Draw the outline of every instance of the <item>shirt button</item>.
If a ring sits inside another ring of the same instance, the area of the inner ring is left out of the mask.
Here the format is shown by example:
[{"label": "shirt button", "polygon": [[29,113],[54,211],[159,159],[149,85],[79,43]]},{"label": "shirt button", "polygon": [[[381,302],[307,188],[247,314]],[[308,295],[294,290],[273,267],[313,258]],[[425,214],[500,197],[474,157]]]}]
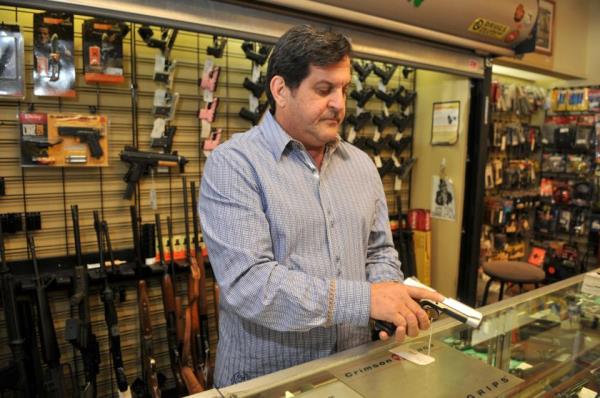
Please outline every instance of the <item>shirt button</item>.
[{"label": "shirt button", "polygon": [[339,271],[338,269],[337,274],[338,277],[342,275],[342,271],[340,269]]},{"label": "shirt button", "polygon": [[336,256],[336,257],[335,259],[338,264],[340,261],[340,256]]}]

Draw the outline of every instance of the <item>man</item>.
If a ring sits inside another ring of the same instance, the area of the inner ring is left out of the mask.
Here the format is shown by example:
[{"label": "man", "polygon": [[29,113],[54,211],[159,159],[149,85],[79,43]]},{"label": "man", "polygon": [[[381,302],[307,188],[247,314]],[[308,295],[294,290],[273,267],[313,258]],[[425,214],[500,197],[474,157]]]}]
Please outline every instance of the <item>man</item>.
[{"label": "man", "polygon": [[414,298],[444,299],[439,294],[403,286],[398,255],[393,246],[384,191],[375,166],[365,153],[338,138],[338,131],[345,114],[346,92],[350,84],[350,43],[344,36],[331,32],[319,32],[308,26],[296,26],[280,38],[271,55],[266,80],[270,110],[259,125],[244,134],[239,134],[213,151],[205,166],[201,187],[200,216],[212,266],[221,289],[220,306],[220,329],[215,378],[216,386],[225,386],[328,355],[370,341],[369,318],[391,321],[397,326],[396,337],[399,342],[429,326],[429,320]]}]

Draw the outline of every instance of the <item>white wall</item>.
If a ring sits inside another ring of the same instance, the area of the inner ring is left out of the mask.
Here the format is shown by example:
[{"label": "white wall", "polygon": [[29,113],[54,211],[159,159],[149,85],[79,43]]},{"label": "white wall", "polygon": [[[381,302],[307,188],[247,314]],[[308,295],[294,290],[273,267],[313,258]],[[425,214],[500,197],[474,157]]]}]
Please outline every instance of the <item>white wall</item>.
[{"label": "white wall", "polygon": [[[594,85],[600,85],[600,51],[598,46],[600,39],[600,0],[594,0],[590,2],[588,9],[589,11],[589,20],[587,36],[587,55],[585,59],[580,59],[576,61],[584,64],[586,69],[586,79],[572,80],[557,85],[575,86]],[[574,25],[577,21],[573,21]]]}]

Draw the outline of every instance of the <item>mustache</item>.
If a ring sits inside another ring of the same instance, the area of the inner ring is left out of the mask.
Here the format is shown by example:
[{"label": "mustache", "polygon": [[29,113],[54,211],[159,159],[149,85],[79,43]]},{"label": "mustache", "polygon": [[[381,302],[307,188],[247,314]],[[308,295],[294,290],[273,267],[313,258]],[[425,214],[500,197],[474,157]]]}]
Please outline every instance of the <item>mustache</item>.
[{"label": "mustache", "polygon": [[321,119],[334,119],[338,121],[340,121],[341,117],[340,118],[341,112],[339,111],[330,111],[328,114],[324,115],[325,116]]}]

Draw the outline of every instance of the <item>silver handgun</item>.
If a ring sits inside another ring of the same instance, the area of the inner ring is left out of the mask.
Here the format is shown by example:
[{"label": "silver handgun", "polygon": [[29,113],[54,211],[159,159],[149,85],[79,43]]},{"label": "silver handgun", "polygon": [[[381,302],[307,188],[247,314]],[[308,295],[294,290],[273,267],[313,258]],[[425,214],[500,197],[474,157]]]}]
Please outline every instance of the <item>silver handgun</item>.
[{"label": "silver handgun", "polygon": [[[442,302],[438,302],[428,299],[419,300],[419,305],[427,312],[429,317],[433,320],[437,319],[441,313],[445,313],[453,318],[474,328],[478,328],[481,323],[483,316],[480,312],[452,298],[445,298]],[[375,323],[375,329],[379,331],[384,331],[389,335],[393,335],[396,328],[392,323],[378,320]],[[432,291],[436,291],[425,285],[413,276],[404,280],[404,284],[407,286],[422,288]]]}]

